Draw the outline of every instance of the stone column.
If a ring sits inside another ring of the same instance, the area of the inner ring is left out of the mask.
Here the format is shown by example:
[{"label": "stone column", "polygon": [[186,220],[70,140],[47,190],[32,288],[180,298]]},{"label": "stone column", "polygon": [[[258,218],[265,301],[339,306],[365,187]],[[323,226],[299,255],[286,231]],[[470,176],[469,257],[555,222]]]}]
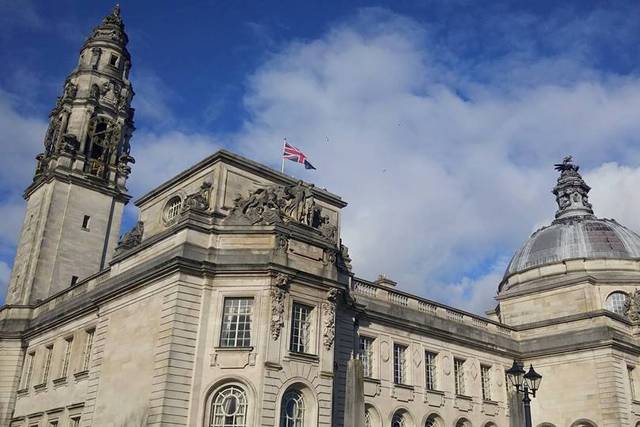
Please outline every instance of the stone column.
[{"label": "stone column", "polygon": [[364,416],[365,412],[364,397],[364,384],[363,380],[364,376],[363,365],[361,360],[352,358],[348,361],[347,368],[344,421],[344,427],[364,427],[365,423]]}]

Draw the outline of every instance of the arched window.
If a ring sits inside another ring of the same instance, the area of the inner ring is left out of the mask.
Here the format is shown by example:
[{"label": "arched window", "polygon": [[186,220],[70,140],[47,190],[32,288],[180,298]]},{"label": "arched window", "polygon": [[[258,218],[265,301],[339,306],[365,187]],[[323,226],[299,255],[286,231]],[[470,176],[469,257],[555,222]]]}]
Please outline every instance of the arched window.
[{"label": "arched window", "polygon": [[579,419],[581,420],[576,420],[572,425],[571,423],[571,427],[596,427],[596,424],[593,422],[587,419]]},{"label": "arched window", "polygon": [[393,415],[391,426],[392,427],[407,427],[406,419],[403,413],[399,411]]},{"label": "arched window", "polygon": [[471,422],[464,418],[461,418],[456,422],[455,427],[471,427]]},{"label": "arched window", "polygon": [[605,302],[605,308],[608,310],[620,315],[624,315],[625,307],[625,303],[627,296],[623,291],[617,291],[610,294],[607,298]]},{"label": "arched window", "polygon": [[305,413],[305,405],[304,398],[301,392],[297,390],[290,390],[285,393],[282,399],[281,413],[280,418],[280,427],[304,427]]},{"label": "arched window", "polygon": [[211,402],[210,418],[209,423],[209,427],[247,427],[247,401],[246,394],[242,388],[232,385],[223,388],[215,394]]},{"label": "arched window", "polygon": [[372,405],[366,404],[365,407],[365,412],[364,417],[365,423],[365,427],[377,427],[381,426],[380,418],[378,413],[376,409]]},{"label": "arched window", "polygon": [[425,423],[425,427],[442,427],[443,425],[442,421],[440,417],[434,414],[430,414]]}]

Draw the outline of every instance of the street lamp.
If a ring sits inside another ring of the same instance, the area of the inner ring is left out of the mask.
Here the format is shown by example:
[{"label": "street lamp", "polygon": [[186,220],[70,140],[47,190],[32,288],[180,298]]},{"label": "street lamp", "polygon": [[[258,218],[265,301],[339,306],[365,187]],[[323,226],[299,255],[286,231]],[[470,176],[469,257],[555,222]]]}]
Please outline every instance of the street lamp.
[{"label": "street lamp", "polygon": [[530,365],[529,371],[525,373],[524,365],[514,359],[513,365],[510,369],[506,371],[508,377],[511,384],[515,387],[516,391],[523,394],[523,398],[525,421],[525,427],[532,427],[532,422],[531,418],[530,405],[531,400],[528,394],[530,394],[535,398],[537,390],[538,390],[542,379],[542,376],[535,371],[532,365]]}]

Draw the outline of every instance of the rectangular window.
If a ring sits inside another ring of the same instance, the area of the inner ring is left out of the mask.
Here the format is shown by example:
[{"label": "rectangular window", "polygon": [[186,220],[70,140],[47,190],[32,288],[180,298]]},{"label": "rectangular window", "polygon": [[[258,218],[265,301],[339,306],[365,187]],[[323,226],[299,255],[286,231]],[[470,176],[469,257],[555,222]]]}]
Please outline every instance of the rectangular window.
[{"label": "rectangular window", "polygon": [[291,351],[301,353],[306,353],[310,352],[311,339],[311,323],[310,319],[311,315],[312,307],[295,303],[293,306],[292,318],[291,337]]},{"label": "rectangular window", "polygon": [[628,365],[627,368],[629,385],[630,389],[630,395],[632,400],[637,400],[636,390],[634,378],[634,367]]},{"label": "rectangular window", "polygon": [[52,420],[54,421],[49,421],[49,427],[58,427],[58,425],[59,425],[57,420]]},{"label": "rectangular window", "polygon": [[80,425],[80,416],[73,416],[75,417],[71,417],[70,420],[69,427],[79,427]]},{"label": "rectangular window", "polygon": [[111,54],[109,64],[114,67],[117,66],[118,60],[119,59],[117,55]]},{"label": "rectangular window", "polygon": [[220,340],[220,347],[249,347],[251,344],[251,327],[253,298],[225,298],[224,303],[222,325]]},{"label": "rectangular window", "polygon": [[455,391],[456,395],[465,395],[465,385],[464,370],[464,366],[465,360],[461,359],[454,358],[454,367],[455,387]]},{"label": "rectangular window", "polygon": [[369,337],[361,336],[359,338],[359,346],[360,356],[363,366],[364,377],[369,378],[373,378],[373,345],[374,339]]},{"label": "rectangular window", "polygon": [[89,227],[90,217],[89,215],[84,215],[83,221],[82,224],[82,229],[87,230],[88,230]]},{"label": "rectangular window", "polygon": [[486,365],[481,365],[481,376],[482,394],[483,400],[492,400],[491,387],[491,367]]},{"label": "rectangular window", "polygon": [[53,350],[53,345],[50,345],[45,348],[45,356],[43,362],[42,379],[41,383],[46,384],[48,380],[50,369],[51,361]]},{"label": "rectangular window", "polygon": [[407,384],[406,359],[406,353],[407,347],[399,344],[394,344],[394,384]]},{"label": "rectangular window", "polygon": [[90,360],[91,358],[91,354],[95,329],[91,329],[86,331],[85,348],[83,358],[82,371],[85,371],[89,369]]},{"label": "rectangular window", "polygon": [[436,363],[437,354],[429,351],[425,351],[425,363],[426,385],[427,390],[437,390],[437,361]]},{"label": "rectangular window", "polygon": [[33,370],[33,365],[35,357],[35,352],[28,353],[24,363],[23,372],[24,372],[22,388],[24,389],[29,387],[31,383],[31,378]]},{"label": "rectangular window", "polygon": [[72,276],[70,286],[72,286],[76,285],[76,284],[78,280],[78,276],[74,276],[76,275]]},{"label": "rectangular window", "polygon": [[65,339],[65,346],[60,375],[61,379],[62,378],[67,376],[69,364],[70,362],[72,345],[73,341],[73,337],[69,337]]}]

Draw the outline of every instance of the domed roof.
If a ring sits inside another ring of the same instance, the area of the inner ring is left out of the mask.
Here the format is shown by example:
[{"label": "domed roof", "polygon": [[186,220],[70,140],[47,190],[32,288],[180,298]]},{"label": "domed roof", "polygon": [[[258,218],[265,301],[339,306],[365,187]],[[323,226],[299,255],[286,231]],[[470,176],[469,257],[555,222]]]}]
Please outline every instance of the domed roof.
[{"label": "domed roof", "polygon": [[551,225],[540,229],[534,233],[516,253],[512,259],[506,271],[507,276],[529,268],[573,258],[603,258],[630,259],[640,257],[640,236],[627,228],[619,224],[615,220],[584,217],[555,221]]},{"label": "domed roof", "polygon": [[553,223],[536,231],[514,255],[505,273],[505,277],[530,268],[574,258],[602,258],[631,259],[640,257],[640,236],[612,219],[600,219],[595,217],[588,201],[589,188],[578,172],[579,167],[571,163],[571,157],[567,157],[561,164],[556,165],[556,169],[561,172],[557,185],[553,190],[559,207]]}]

